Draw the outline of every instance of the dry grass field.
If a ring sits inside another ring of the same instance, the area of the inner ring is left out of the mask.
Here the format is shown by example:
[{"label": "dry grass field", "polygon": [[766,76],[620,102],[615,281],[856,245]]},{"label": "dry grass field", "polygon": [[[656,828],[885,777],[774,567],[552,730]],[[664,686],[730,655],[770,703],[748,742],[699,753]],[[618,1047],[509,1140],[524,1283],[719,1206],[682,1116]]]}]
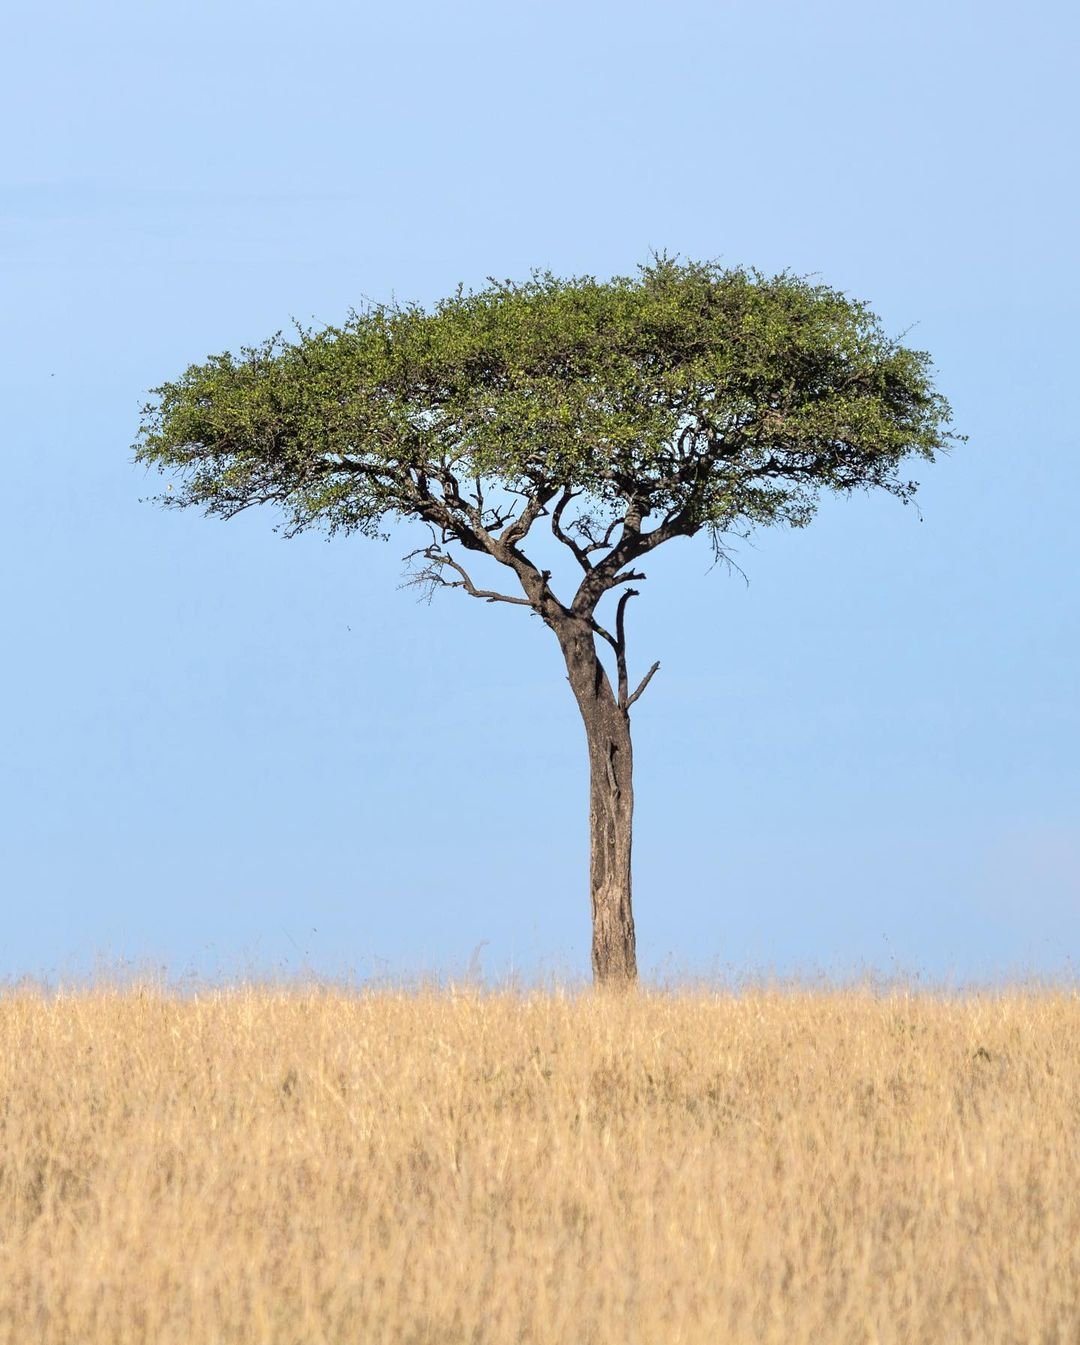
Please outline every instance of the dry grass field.
[{"label": "dry grass field", "polygon": [[808,990],[630,995],[358,992],[248,988],[183,996],[146,989],[0,993],[0,1342],[16,1345],[232,1345],[240,1342],[578,1345],[755,1342],[960,1342],[1074,1345],[1080,1340],[1080,995],[1036,990],[951,998],[893,992]]}]

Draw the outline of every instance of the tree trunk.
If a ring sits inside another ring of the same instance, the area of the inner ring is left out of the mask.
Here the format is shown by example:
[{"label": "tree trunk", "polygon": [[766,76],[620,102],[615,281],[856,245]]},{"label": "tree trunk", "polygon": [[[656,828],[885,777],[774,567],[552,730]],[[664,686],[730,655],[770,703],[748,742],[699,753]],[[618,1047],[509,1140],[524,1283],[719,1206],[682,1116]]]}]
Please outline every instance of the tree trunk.
[{"label": "tree trunk", "polygon": [[560,637],[571,683],[585,726],[590,765],[590,879],[592,918],[592,965],[595,985],[626,986],[637,979],[636,944],[631,895],[631,861],[633,804],[632,753],[629,714],[618,703],[589,632]]}]

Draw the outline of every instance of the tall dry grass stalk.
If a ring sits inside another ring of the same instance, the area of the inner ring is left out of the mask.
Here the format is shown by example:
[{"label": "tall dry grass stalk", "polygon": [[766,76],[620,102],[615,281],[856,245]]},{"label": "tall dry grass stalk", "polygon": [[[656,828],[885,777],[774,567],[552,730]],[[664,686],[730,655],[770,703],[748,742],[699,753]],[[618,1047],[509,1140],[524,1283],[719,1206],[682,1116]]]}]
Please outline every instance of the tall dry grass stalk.
[{"label": "tall dry grass stalk", "polygon": [[965,999],[848,991],[604,996],[291,991],[250,988],[185,998],[146,990],[0,994],[0,1341],[21,1345],[198,1345],[213,1342],[607,1345],[748,1342],[960,1342],[1074,1345],[1080,1338],[1080,996],[1020,991]]}]

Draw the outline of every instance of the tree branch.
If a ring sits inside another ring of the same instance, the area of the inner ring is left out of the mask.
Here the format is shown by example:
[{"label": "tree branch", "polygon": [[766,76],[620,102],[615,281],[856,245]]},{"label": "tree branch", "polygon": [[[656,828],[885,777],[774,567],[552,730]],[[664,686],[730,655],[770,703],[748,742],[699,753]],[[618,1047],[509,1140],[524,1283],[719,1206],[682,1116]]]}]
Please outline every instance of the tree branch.
[{"label": "tree branch", "polygon": [[555,538],[568,548],[587,574],[593,567],[592,563],[588,558],[588,548],[583,548],[570,536],[562,529],[561,520],[564,509],[577,496],[568,486],[564,491],[552,514],[551,529]]},{"label": "tree branch", "polygon": [[[408,583],[414,585],[430,585],[432,592],[438,587],[462,589],[471,596],[490,602],[502,602],[533,607],[533,603],[528,597],[518,597],[476,587],[471,578],[462,565],[434,544],[415,550],[404,557],[406,564],[418,556],[423,556],[430,564],[410,578]],[[460,576],[459,580],[449,581],[442,575],[443,566],[448,566]]]},{"label": "tree branch", "polygon": [[483,552],[514,571],[526,595],[525,599],[511,599],[501,594],[489,600],[507,600],[530,606],[547,619],[555,610],[566,611],[551,591],[549,584],[550,572],[542,570],[517,549],[516,542],[521,539],[555,493],[554,488],[539,487],[518,519],[501,535],[494,534],[485,526],[478,506],[470,506],[461,497],[456,479],[448,463],[443,462],[435,472],[444,496],[440,499],[429,491],[417,511],[429,524],[434,523],[444,530],[444,541],[453,537],[468,549]]},{"label": "tree branch", "polygon": [[546,509],[547,504],[555,494],[555,489],[546,487],[538,487],[534,493],[528,497],[527,503],[518,517],[509,524],[497,539],[501,544],[511,548],[524,539],[535,521]]},{"label": "tree branch", "polygon": [[623,708],[627,710],[640,698],[653,676],[658,670],[660,666],[659,660],[651,667],[636,690],[627,700]]},{"label": "tree branch", "polygon": [[594,551],[603,550],[611,546],[611,535],[617,527],[624,523],[622,518],[616,517],[609,524],[602,538],[598,539],[592,534],[591,527],[586,520],[581,520],[578,525],[579,530],[587,539],[590,544],[583,549],[587,556]]},{"label": "tree branch", "polygon": [[618,644],[616,638],[605,628],[598,623],[594,618],[590,618],[590,628],[594,634],[598,635],[606,641],[618,653]]},{"label": "tree branch", "polygon": [[680,535],[688,535],[697,528],[690,523],[689,504],[672,514],[649,533],[641,533],[642,512],[640,508],[631,504],[623,521],[623,532],[618,542],[606,556],[583,578],[572,603],[572,610],[579,614],[590,614],[604,593],[618,584],[645,576],[633,571],[623,571],[625,566],[667,540]]},{"label": "tree branch", "polygon": [[620,707],[625,713],[640,698],[659,666],[659,662],[653,664],[633,694],[629,693],[626,651],[625,617],[626,607],[631,599],[640,595],[637,589],[626,589],[620,596],[616,611],[615,635],[613,639],[607,632],[598,629],[594,621],[594,629],[607,638],[615,650],[617,669],[617,699]]},{"label": "tree branch", "polygon": [[616,635],[615,648],[617,664],[618,690],[619,705],[625,709],[628,705],[628,678],[626,660],[625,619],[625,609],[630,599],[638,595],[639,590],[627,589],[620,596],[616,613]]}]

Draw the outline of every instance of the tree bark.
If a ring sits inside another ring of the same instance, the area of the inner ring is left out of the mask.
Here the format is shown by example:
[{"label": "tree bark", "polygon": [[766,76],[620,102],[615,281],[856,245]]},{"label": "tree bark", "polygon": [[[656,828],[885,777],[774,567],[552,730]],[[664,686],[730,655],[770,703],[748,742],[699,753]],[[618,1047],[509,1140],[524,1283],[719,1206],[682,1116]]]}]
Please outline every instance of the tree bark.
[{"label": "tree bark", "polygon": [[567,664],[568,677],[584,723],[590,763],[590,880],[592,919],[592,965],[595,985],[626,987],[637,979],[636,943],[632,904],[631,869],[633,804],[632,747],[628,709],[620,705],[596,650],[592,633],[589,629],[557,632]]}]

